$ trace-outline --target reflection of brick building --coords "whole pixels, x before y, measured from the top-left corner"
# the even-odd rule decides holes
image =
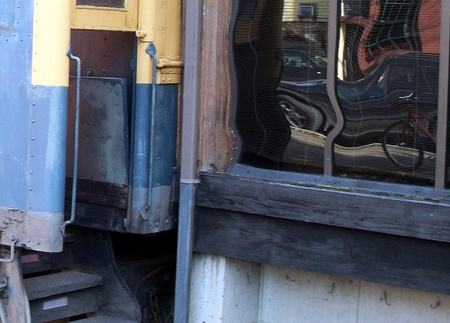
[[[344,12],[341,21],[346,24],[346,33],[344,58],[351,67],[352,72],[357,72],[357,68],[362,72],[361,76],[369,73],[388,55],[419,51],[429,53],[439,53],[440,10],[441,0],[388,0],[367,0],[367,6],[370,2],[369,15],[362,15],[355,11]]]
[[[441,5],[441,0],[422,0],[419,14],[418,27],[419,34],[421,39],[422,47],[422,51],[428,53],[439,53],[440,47],[440,27]]]

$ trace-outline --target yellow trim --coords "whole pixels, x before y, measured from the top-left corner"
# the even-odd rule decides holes
[[[153,60],[145,51],[149,43],[153,42],[156,48],[157,64],[157,84],[176,84],[181,82],[181,75],[183,64],[180,57],[181,55],[181,0],[140,0],[139,5],[139,26],[136,34],[139,38],[137,58],[137,84],[148,84],[152,83],[152,78]]]
[[[61,86],[68,86],[69,66],[67,51],[70,39],[70,27],[69,23],[70,11],[70,7],[68,2],[64,0],[34,0],[34,7],[33,38],[32,85]]]
[[[71,0],[71,29],[78,29],[108,30],[129,31],[133,31],[137,30],[138,23],[138,0],[127,0],[125,3],[125,8],[113,8],[105,7],[85,6],[87,5],[79,6],[76,5],[76,0]]]

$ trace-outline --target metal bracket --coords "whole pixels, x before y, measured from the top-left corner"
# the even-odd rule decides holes
[[[10,247],[10,257],[8,258],[0,258],[0,263],[10,263],[14,260],[15,254],[15,248],[16,244],[18,241],[19,240],[17,235],[16,234],[12,234],[10,237],[11,242]],[[0,291],[2,290],[2,286],[3,286],[0,282]]]

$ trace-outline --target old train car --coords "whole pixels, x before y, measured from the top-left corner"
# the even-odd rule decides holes
[[[0,260],[1,322],[178,322],[375,322],[422,321],[445,322],[450,312],[448,206],[448,94],[450,38],[449,3],[438,0],[184,0],[107,0],[35,1],[13,0],[0,3],[0,209],[2,254]]]
[[[22,1],[4,1],[0,6],[1,68],[0,201],[2,228],[2,299],[0,314],[2,322],[168,322],[173,315],[176,209],[172,202],[173,172],[176,162],[179,87],[183,65],[181,58],[181,1]]]

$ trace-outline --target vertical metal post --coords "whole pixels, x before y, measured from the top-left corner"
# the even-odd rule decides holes
[[[441,1],[441,19],[440,42],[439,82],[438,101],[438,118],[437,133],[436,156],[435,183],[435,189],[443,189],[446,187],[447,175],[447,145],[448,123],[449,92],[450,52],[450,23],[449,19],[450,15],[450,1]]]
[[[189,302],[193,245],[195,194],[197,179],[197,142],[198,120],[199,88],[201,35],[202,14],[202,0],[186,0],[184,59],[185,63],[183,87],[183,103],[181,145],[181,166],[179,212],[177,264],[176,277],[174,323],[187,323],[189,318]]]
[[[335,126],[331,132],[328,135],[325,142],[324,153],[324,175],[332,176],[334,172],[334,144],[336,137],[340,134],[343,129],[345,120],[341,110],[337,99],[336,88],[337,64],[338,46],[340,23],[340,1],[329,1],[328,39],[328,50],[327,57],[328,61],[327,70],[327,90],[329,98],[336,115],[337,121]]]

